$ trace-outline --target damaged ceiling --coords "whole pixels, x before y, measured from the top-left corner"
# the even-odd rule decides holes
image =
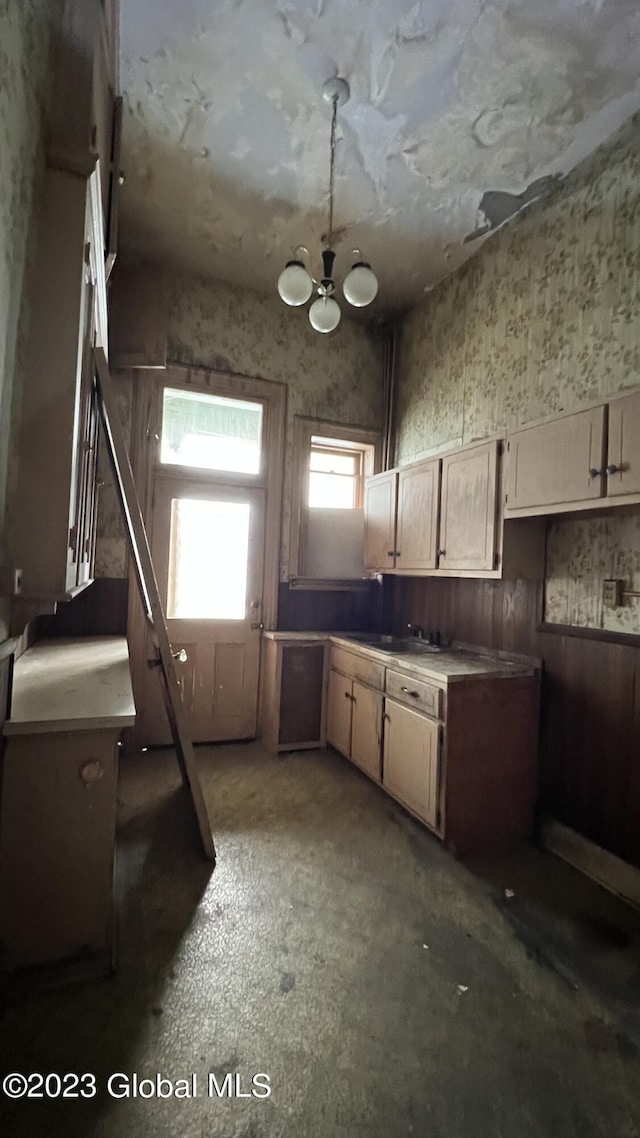
[[[640,107],[640,6],[633,0],[246,0],[121,0],[121,84],[125,99],[122,217],[123,246],[207,276],[274,292],[279,272],[296,244],[305,243],[317,256],[325,229],[331,109],[319,99],[324,79],[342,74],[351,84],[351,99],[339,112],[336,182],[337,275],[347,270],[351,248],[361,247],[381,281],[376,316],[405,309],[476,251],[485,235],[552,186]]]

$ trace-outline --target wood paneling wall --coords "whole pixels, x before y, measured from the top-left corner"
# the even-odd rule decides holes
[[[99,578],[69,602],[59,604],[55,615],[38,617],[37,638],[48,638],[111,635],[127,635],[128,580],[118,578]]]
[[[295,630],[314,631],[368,631],[379,628],[380,608],[380,587],[376,581],[371,581],[367,589],[355,591],[332,591],[291,589],[286,582],[280,583],[278,605],[278,630],[287,631]]]
[[[640,867],[640,647],[631,642],[624,644],[593,639],[586,630],[553,631],[541,629],[543,582],[442,579],[407,579],[386,577],[384,588],[384,630],[403,634],[409,622],[422,625],[426,633],[438,629],[444,638],[540,656],[543,662],[539,776],[539,807],[595,842]]]

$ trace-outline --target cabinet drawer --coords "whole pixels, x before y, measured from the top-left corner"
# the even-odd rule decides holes
[[[386,691],[388,695],[402,702],[435,718],[439,718],[441,713],[441,690],[435,686],[423,681],[419,681],[387,669],[386,684]]]
[[[384,666],[338,647],[332,645],[330,662],[332,668],[373,687],[383,690],[384,686]]]

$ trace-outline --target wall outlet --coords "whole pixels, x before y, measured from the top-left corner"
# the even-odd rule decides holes
[[[622,606],[622,599],[623,581],[620,579],[605,579],[603,582],[603,606],[610,608],[616,608]]]

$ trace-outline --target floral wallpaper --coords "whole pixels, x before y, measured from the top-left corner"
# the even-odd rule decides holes
[[[286,383],[288,389],[287,434],[282,531],[281,578],[287,577],[291,486],[291,455],[293,416],[304,415],[376,430],[382,426],[383,341],[372,338],[364,326],[344,318],[335,332],[323,337],[311,329],[306,312],[285,307],[275,292],[269,296],[196,277],[177,274],[172,279],[168,329],[168,358],[173,362]],[[124,538],[111,493],[105,485],[99,520],[96,573],[102,577],[124,574]]]
[[[574,625],[640,634],[640,507],[619,513],[613,511],[601,517],[562,519],[553,522],[548,535],[545,620],[551,623]],[[603,606],[602,584],[605,579],[623,580],[622,606],[613,608]]]
[[[23,352],[29,321],[28,288],[29,272],[34,253],[35,215],[38,198],[38,183],[43,167],[43,110],[51,77],[51,37],[62,6],[59,0],[25,0],[13,3],[4,1],[0,6],[0,426],[0,562],[11,563],[11,550],[5,550],[2,536],[9,457],[9,433],[12,409],[19,393]],[[0,602],[0,641],[7,637],[8,609],[4,600]]]
[[[535,205],[487,241],[474,258],[434,290],[402,323],[397,415],[397,460],[405,462],[437,449],[487,437],[640,383],[640,116],[635,116],[610,143],[599,149],[545,201]],[[552,528],[547,588],[547,619],[556,622],[640,632],[640,608],[632,597],[616,612],[601,609],[602,578],[613,574],[624,577],[628,591],[639,588],[640,562],[637,515],[615,510],[595,521],[557,521]]]

